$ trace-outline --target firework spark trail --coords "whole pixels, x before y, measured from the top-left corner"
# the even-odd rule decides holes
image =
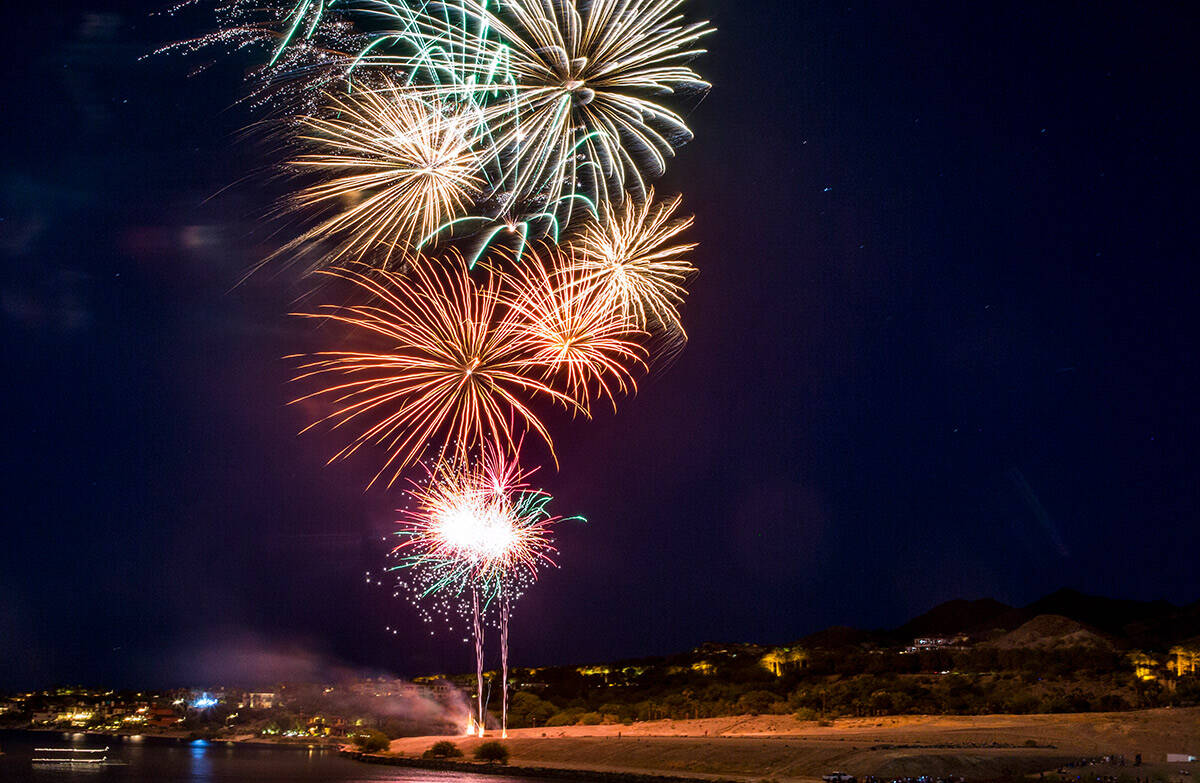
[[[482,736],[486,725],[485,720],[485,707],[483,693],[483,636],[478,588],[473,586],[471,590],[473,614],[473,629],[476,657],[478,729],[480,737]]]
[[[523,256],[527,245],[531,238],[548,237],[551,244],[558,244],[562,222],[558,217],[562,204],[579,201],[594,218],[597,214],[594,204],[584,196],[577,194],[563,195],[558,200],[540,208],[532,203],[526,203],[523,209],[517,206],[516,200],[506,197],[503,206],[493,214],[481,215],[470,215],[449,221],[440,226],[418,244],[417,250],[442,238],[453,238],[456,228],[465,228],[468,233],[477,237],[468,265],[472,269],[479,260],[496,242],[513,237],[517,238],[515,249],[507,248],[500,253],[510,252],[512,258],[519,261]]]
[[[417,72],[429,65],[428,51],[439,41],[455,41],[476,52],[448,61],[435,77],[411,85],[422,94],[459,97],[468,94],[480,106],[495,138],[494,146],[509,157],[498,187],[525,196],[540,194],[553,202],[582,178],[589,179],[593,202],[620,201],[626,188],[644,194],[646,176],[658,176],[665,168],[666,158],[692,135],[682,116],[655,99],[685,89],[705,92],[709,86],[686,63],[704,52],[696,43],[713,30],[704,22],[686,24],[677,11],[683,0],[544,0],[534,3],[491,4],[486,0],[449,0],[424,4],[416,11],[399,11],[400,0],[377,0],[373,5],[381,17],[403,18],[406,23],[384,34],[376,43],[406,41],[416,53],[388,53],[382,44],[362,62]],[[472,38],[462,32],[473,25],[482,33]]]
[[[377,351],[326,351],[306,357],[295,380],[318,378],[328,385],[293,402],[321,399],[334,407],[305,430],[326,422],[334,431],[353,425],[360,429],[330,461],[347,457],[369,442],[383,446],[388,456],[371,485],[388,472],[388,486],[433,442],[445,443],[444,451],[462,456],[477,445],[495,443],[513,450],[519,433],[535,431],[554,454],[550,433],[531,406],[538,399],[554,401],[586,414],[586,407],[574,397],[557,390],[540,377],[536,344],[532,343],[519,311],[501,304],[501,276],[490,273],[477,285],[460,261],[419,260],[406,276],[380,270],[372,275],[339,268],[326,273],[347,280],[377,300],[373,305],[327,306],[300,316],[338,321],[360,335],[381,338],[386,344]]]
[[[332,7],[338,0],[331,0],[327,3],[323,0],[297,0],[287,14],[286,29],[276,47],[269,64],[273,65],[280,57],[289,44],[296,40],[298,34],[305,39],[310,39],[321,22],[327,6]]]
[[[510,608],[510,597],[508,592],[503,592],[500,598],[499,616],[502,677],[501,737],[507,739],[508,682],[508,639]]]
[[[325,90],[345,85],[357,53],[369,45],[370,37],[355,25],[349,3],[338,0],[267,0],[229,0],[210,3],[199,0],[185,0],[163,12],[173,16],[188,8],[211,6],[216,28],[213,32],[160,47],[153,54],[177,53],[196,54],[212,49],[223,49],[229,52],[261,52],[262,63],[248,72],[249,94],[242,99],[257,108],[267,107],[284,116],[317,110]]]

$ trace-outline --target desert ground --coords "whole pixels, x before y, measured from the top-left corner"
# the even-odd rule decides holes
[[[550,767],[683,775],[748,780],[813,781],[834,770],[886,778],[923,775],[964,777],[969,781],[996,780],[1006,776],[1037,774],[1086,757],[1125,755],[1127,767],[1099,766],[1069,770],[1068,778],[1113,775],[1191,782],[1192,776],[1182,771],[1190,766],[1200,778],[1200,764],[1165,764],[1166,753],[1186,753],[1200,757],[1200,708],[1058,715],[920,716],[839,719],[825,726],[787,716],[760,716],[511,730],[507,742],[513,764]],[[392,741],[391,753],[420,755],[441,737],[418,737]],[[455,742],[469,755],[482,740],[462,737]],[[1131,768],[1136,753],[1143,754],[1143,768]]]

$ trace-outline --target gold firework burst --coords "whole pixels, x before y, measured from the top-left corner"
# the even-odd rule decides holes
[[[331,95],[329,117],[302,117],[298,141],[306,151],[291,162],[294,168],[320,176],[320,181],[298,192],[288,203],[291,211],[323,215],[319,223],[279,252],[287,252],[314,241],[332,240],[336,247],[323,261],[330,265],[344,259],[372,264],[371,254],[380,253],[382,268],[412,256],[417,243],[447,221],[466,212],[479,188],[481,171],[471,136],[471,123],[465,116],[445,110],[434,100],[418,97],[385,80],[373,89],[360,89],[350,96]]]
[[[638,205],[630,198],[616,210],[605,204],[601,221],[589,222],[575,243],[578,251],[574,256],[573,272],[578,275],[580,285],[593,289],[626,319],[640,329],[668,332],[686,338],[679,316],[679,309],[687,293],[684,285],[697,270],[684,256],[697,247],[696,243],[668,244],[692,225],[692,217],[672,218],[681,201],[681,195],[656,204],[652,188],[646,201]]]

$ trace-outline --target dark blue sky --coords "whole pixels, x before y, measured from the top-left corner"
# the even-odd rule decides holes
[[[783,642],[828,625],[893,626],[947,598],[988,596],[1019,605],[1064,585],[1112,597],[1200,599],[1196,291],[1197,15],[1184,4],[1015,3],[932,6],[696,0],[691,11],[719,27],[698,67],[716,86],[689,118],[698,138],[680,152],[662,188],[682,191],[696,219],[698,277],[684,315],[692,340],[677,364],[642,382],[640,394],[590,422],[556,422],[562,471],[541,474],[562,512],[586,514],[590,523],[562,529],[560,564],[518,605],[512,659],[523,666],[671,652],[711,639]],[[284,317],[301,288],[286,270],[234,285],[273,242],[255,218],[280,190],[256,174],[271,150],[234,137],[255,115],[237,104],[243,60],[188,77],[195,60],[139,57],[161,42],[202,32],[147,15],[154,3],[27,4],[9,11],[2,32],[5,160],[0,165],[0,315],[4,338],[4,495],[0,568],[0,688],[68,681],[126,684],[265,677],[316,661],[410,673],[469,667],[469,652],[454,633],[432,636],[411,609],[362,583],[362,571],[378,567],[396,499],[360,489],[373,472],[370,459],[324,468],[333,440],[296,434],[306,421],[288,401],[286,354],[313,348],[307,328]]]

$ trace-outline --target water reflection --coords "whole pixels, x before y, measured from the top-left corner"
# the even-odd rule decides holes
[[[191,759],[190,771],[193,780],[207,780],[212,778],[212,761],[208,754],[209,744],[206,740],[195,740],[190,743]]]

